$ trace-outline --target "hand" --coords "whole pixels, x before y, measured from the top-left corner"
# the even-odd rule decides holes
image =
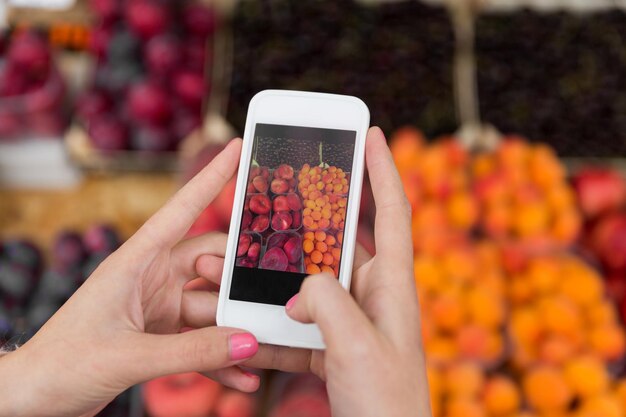
[[[222,269],[226,235],[210,234],[184,241],[180,241],[195,219],[219,192],[236,171],[242,142],[237,138],[202,171],[185,186],[134,235],[121,248],[106,259],[71,298],[28,343],[0,359],[0,416],[32,416],[93,414],[130,386],[162,375],[191,371],[203,371],[214,379],[243,391],[255,391],[260,383],[258,377],[243,371],[236,365],[258,352],[255,336],[241,330],[214,326],[216,295],[209,292],[185,291],[184,285],[201,274],[217,281]],[[199,320],[204,328],[178,333],[183,326],[199,327]]]
[[[327,347],[325,352],[313,352],[311,358],[312,370],[326,379],[333,417],[370,416],[427,417],[431,415],[420,328],[420,315],[413,274],[413,260],[410,207],[404,194],[403,187],[381,130],[373,127],[368,133],[366,148],[366,160],[377,210],[375,224],[376,255],[369,260],[362,249],[355,257],[355,268],[352,281],[352,298],[333,277],[324,274],[309,277],[304,281],[299,294],[290,300],[286,307],[289,317],[304,323],[314,322],[319,325]]]

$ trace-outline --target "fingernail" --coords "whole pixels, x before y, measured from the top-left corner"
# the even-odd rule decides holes
[[[229,341],[229,355],[231,360],[239,360],[249,358],[253,356],[257,352],[258,348],[258,343],[256,339],[252,334],[248,333],[238,333],[230,336]]]
[[[290,310],[294,305],[298,298],[298,295],[300,294],[295,294],[294,296],[289,299],[285,306],[286,310]]]

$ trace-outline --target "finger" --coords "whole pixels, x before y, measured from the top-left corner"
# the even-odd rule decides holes
[[[413,255],[412,241],[410,233],[411,227],[411,217],[410,206],[406,197],[403,186],[395,166],[383,133],[378,127],[371,127],[368,132],[366,147],[366,160],[373,194],[376,207],[375,230],[376,252],[392,262],[410,263]],[[395,277],[389,276],[389,280]]]
[[[155,214],[146,222],[134,236],[133,240],[141,241],[144,247],[155,248],[169,248],[182,239],[195,220],[219,193],[236,172],[241,151],[241,139],[234,139],[201,171],[184,186]]]
[[[242,330],[223,327],[208,327],[177,334],[159,335],[142,333],[129,338],[124,346],[133,353],[120,355],[129,359],[120,364],[123,372],[129,375],[129,379],[136,383],[165,375],[188,372],[206,372],[228,367],[238,364],[252,357],[258,351],[258,344],[255,337],[251,334]]]
[[[357,243],[355,249],[354,259],[353,264],[353,271],[358,269],[368,262],[373,258],[369,253],[361,244]]]
[[[257,391],[260,385],[260,377],[252,373],[246,371],[237,366],[230,367],[209,372],[205,372],[202,374],[226,386],[244,392],[249,393]]]
[[[309,372],[311,361],[311,350],[270,345],[261,344],[255,356],[244,363],[245,366],[262,369],[272,369],[287,372]]]
[[[224,259],[208,255],[201,255],[196,262],[196,271],[199,276],[208,280],[214,284],[219,286],[221,283],[222,275],[224,264]]]
[[[196,278],[200,275],[197,270],[197,262],[200,257],[204,255],[209,255],[213,259],[220,258],[224,258],[227,241],[227,235],[219,232],[215,232],[205,234],[192,238],[181,241],[172,248],[170,259],[173,274],[186,281]]]
[[[292,319],[304,323],[315,323],[319,326],[325,343],[328,349],[350,351],[353,343],[369,343],[375,333],[371,323],[357,305],[354,300],[335,278],[325,274],[318,274],[306,278],[302,284],[300,292],[286,304],[287,313]]]
[[[216,316],[218,297],[216,293],[205,291],[184,291],[181,303],[181,319],[184,325],[195,328],[200,328],[216,325]]]

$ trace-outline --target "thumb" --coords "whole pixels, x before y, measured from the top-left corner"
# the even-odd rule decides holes
[[[250,333],[242,330],[223,327],[208,327],[189,331],[182,333],[169,335],[139,334],[132,344],[133,354],[128,355],[130,363],[126,364],[126,372],[130,372],[130,377],[135,383],[170,374],[189,372],[206,372],[232,366],[248,359],[255,355],[258,349],[258,343],[255,337]]]
[[[304,323],[316,323],[319,327],[328,349],[340,349],[345,350],[356,340],[369,340],[374,333],[374,329],[372,324],[348,292],[339,283],[337,279],[327,274],[320,274],[307,277],[303,282],[299,293],[289,300],[286,306],[288,316],[297,321]]]

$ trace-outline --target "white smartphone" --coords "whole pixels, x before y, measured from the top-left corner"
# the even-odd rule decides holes
[[[347,290],[350,286],[364,166],[365,139],[369,123],[369,110],[362,100],[351,96],[283,90],[265,90],[254,96],[249,105],[222,279],[217,312],[217,325],[241,328],[254,334],[261,343],[316,349],[324,349],[324,343],[316,324],[301,324],[288,317],[285,311],[285,303],[299,291],[302,282],[309,275],[323,271],[334,275]]]

